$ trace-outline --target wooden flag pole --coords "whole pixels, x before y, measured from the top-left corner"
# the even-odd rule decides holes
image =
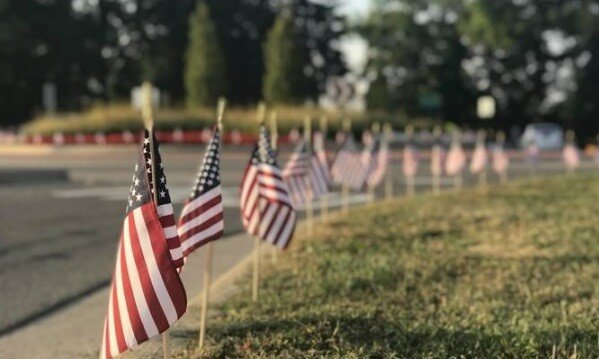
[[[349,192],[350,190],[348,185],[344,182],[342,185],[342,211],[343,213],[347,213],[349,209]],[[351,120],[347,118],[343,120],[343,129],[346,134],[346,136],[352,136],[351,131]],[[347,142],[347,137],[346,140]]]
[[[389,158],[385,175],[385,200],[390,200],[394,197],[393,190],[393,179],[391,171],[391,162],[392,164],[391,158]],[[390,142],[392,135],[392,126],[390,123],[386,123],[383,128],[383,132],[386,141]],[[390,147],[387,151],[391,152]],[[390,154],[389,152],[389,157],[391,157]]]
[[[368,197],[369,202],[374,202],[376,198],[375,187],[368,184],[367,185],[367,191]],[[381,126],[380,123],[376,122],[372,125],[371,129],[373,137],[372,140],[374,143],[374,138],[379,135],[381,130]]]
[[[328,121],[327,117],[323,116],[320,119],[319,125],[322,136],[322,142],[323,150],[325,154],[325,160],[326,158],[326,143],[328,128]],[[321,220],[324,222],[328,222],[329,213],[328,212],[328,198],[329,194],[327,190],[327,193],[324,193],[321,197],[320,203],[321,211]]]
[[[142,115],[146,129],[149,133],[150,149],[151,159],[152,157],[151,166],[152,186],[151,190],[153,197],[155,207],[158,205],[158,194],[155,188],[156,180],[155,149],[153,129],[154,121],[153,115],[152,92],[152,85],[149,81],[142,84]],[[166,359],[170,358],[169,332],[168,329],[162,333],[163,358]]]
[[[254,257],[253,270],[252,293],[252,301],[256,303],[258,299],[259,283],[260,259],[261,254],[260,252],[261,246],[261,240],[259,236],[254,237]],[[265,104],[262,102],[258,105],[257,118],[259,125],[263,125],[265,120],[266,108]],[[261,205],[258,210],[262,211]],[[259,214],[262,215],[262,213]]]
[[[313,234],[313,224],[314,212],[313,203],[314,199],[313,196],[314,194],[312,181],[311,176],[311,158],[312,154],[311,135],[311,119],[307,116],[304,120],[304,140],[306,146],[307,156],[310,160],[310,164],[308,167],[307,177],[306,179],[309,183],[307,187],[309,192],[307,198],[305,205],[306,213],[306,221],[308,234],[311,235]]]
[[[415,192],[415,188],[414,177],[413,175],[409,175],[407,176],[406,177],[406,195],[409,197],[413,196]],[[413,126],[409,125],[406,128],[405,132],[407,141],[406,146],[412,141],[414,134],[414,130]]]
[[[440,126],[436,126],[433,130],[433,135],[435,143],[434,144],[431,153],[431,161],[434,155],[440,157],[441,147],[440,143],[437,142],[438,141],[440,142],[441,134],[442,136],[442,131]],[[439,194],[440,192],[441,179],[439,173],[432,173],[432,189],[434,194]],[[442,161],[440,164],[441,168],[443,167]]]
[[[271,147],[274,152],[276,152],[278,148],[278,128],[277,113],[274,109],[270,114],[271,138]],[[278,263],[278,248],[274,245],[271,250],[271,262],[273,265]]]
[[[204,347],[206,329],[207,315],[210,297],[212,273],[213,251],[213,241],[209,241],[206,245],[204,264],[202,302],[200,322],[199,339],[198,349],[200,350]],[[226,100],[223,98],[219,98],[217,110],[217,127],[220,133],[223,134],[223,126],[222,122],[226,105]]]

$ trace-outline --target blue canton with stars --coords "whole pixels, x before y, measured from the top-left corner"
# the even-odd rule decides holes
[[[144,134],[144,138],[141,150],[142,152],[138,158],[138,162],[135,166],[127,204],[126,214],[146,203],[153,200],[152,154],[150,148],[150,143],[149,132],[146,130]],[[154,147],[154,154],[156,158],[155,164],[158,195],[158,201],[157,206],[165,204],[171,203],[170,195],[166,185],[166,179],[159,150],[158,142],[154,135],[153,139]]]
[[[257,144],[252,154],[251,161],[252,165],[267,164],[278,167],[276,161],[276,156],[270,145],[270,138],[269,134],[264,125],[261,125],[260,130],[259,139]]]
[[[220,151],[221,135],[218,126],[214,131],[212,138],[208,145],[201,165],[198,173],[196,177],[196,181],[190,194],[189,199],[192,200],[220,185],[221,184],[219,171],[220,167],[219,152]]]

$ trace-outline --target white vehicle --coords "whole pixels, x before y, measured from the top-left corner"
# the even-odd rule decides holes
[[[520,144],[522,148],[526,148],[532,145],[536,145],[539,150],[553,150],[562,148],[564,144],[564,131],[560,126],[552,123],[535,123],[527,125],[520,139]]]

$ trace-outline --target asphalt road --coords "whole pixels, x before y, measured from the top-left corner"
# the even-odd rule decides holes
[[[68,171],[70,182],[39,179],[38,183],[0,185],[0,336],[17,331],[25,326],[66,308],[108,285],[113,268],[115,251],[123,218],[126,198],[137,148],[129,145],[110,148],[62,149],[25,153],[1,154],[0,169],[47,169]],[[172,196],[175,203],[181,203],[188,191],[202,156],[203,148],[167,146],[162,152]],[[226,235],[242,231],[237,205],[237,190],[249,153],[249,148],[226,148],[222,157],[222,174],[225,197]],[[542,175],[565,172],[559,160],[544,160],[537,168],[537,174]],[[428,175],[428,163],[423,162],[416,183],[418,192],[430,190],[431,179]],[[392,163],[395,196],[404,195],[405,185],[401,178],[401,169],[399,163]],[[511,165],[510,178],[530,175],[529,167],[521,161],[516,161]],[[465,175],[465,185],[475,185],[478,181],[477,176]],[[282,149],[281,163],[290,155],[288,149]],[[364,195],[354,195],[353,200],[357,203],[365,201]],[[452,187],[452,179],[444,178],[442,182],[445,187]],[[489,171],[488,182],[495,182],[498,178]],[[331,204],[338,204],[338,193],[333,195]],[[593,167],[587,160],[583,166],[588,170]],[[377,193],[382,196],[382,187]]]

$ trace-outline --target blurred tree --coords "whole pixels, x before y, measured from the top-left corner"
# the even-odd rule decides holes
[[[264,47],[266,71],[264,75],[263,90],[263,95],[265,100],[270,103],[277,104],[281,103],[290,104],[303,102],[309,95],[308,79],[304,72],[304,66],[306,62],[307,53],[296,32],[293,15],[289,13],[284,13],[278,17],[273,27],[269,33]]]
[[[439,116],[445,120],[469,123],[474,122],[473,111],[475,100],[475,93],[461,65],[468,55],[468,50],[461,41],[457,26],[458,15],[461,10],[461,1],[416,1],[378,1],[365,21],[357,25],[356,30],[368,40],[370,51],[365,76],[376,79],[371,85],[372,94],[367,95],[367,107],[372,108],[395,109],[402,108],[409,116]]]
[[[189,44],[187,52],[185,72],[185,81],[187,93],[187,103],[188,107],[200,106],[203,105],[207,106],[214,105],[218,97],[226,94],[227,84],[225,76],[225,71],[223,57],[216,34],[214,26],[210,19],[208,6],[200,2],[190,20],[189,31]]]

